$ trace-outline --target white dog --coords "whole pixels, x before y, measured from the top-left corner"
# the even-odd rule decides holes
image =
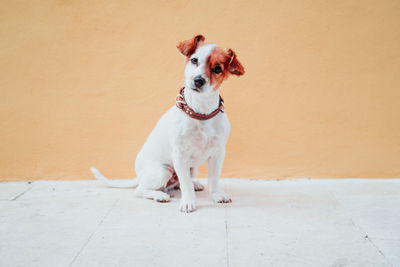
[[[113,181],[103,177],[97,169],[90,168],[97,179],[104,181],[110,186],[117,187],[137,187],[135,191],[136,195],[162,202],[169,201],[170,196],[165,188],[170,184],[175,187],[174,180],[178,179],[181,192],[181,198],[179,210],[183,212],[190,212],[196,210],[195,190],[203,190],[202,185],[192,182],[197,172],[197,167],[208,160],[208,180],[209,190],[215,202],[227,203],[232,201],[219,187],[219,179],[225,155],[225,147],[230,131],[230,125],[226,114],[223,109],[223,101],[219,94],[221,83],[231,74],[240,76],[244,74],[244,68],[238,60],[235,53],[230,49],[226,51],[215,45],[204,43],[204,36],[198,35],[191,39],[178,43],[177,48],[186,57],[185,78],[185,86],[178,95],[176,105],[169,109],[161,118],[139,152],[135,162],[135,168],[138,179],[123,181]]]

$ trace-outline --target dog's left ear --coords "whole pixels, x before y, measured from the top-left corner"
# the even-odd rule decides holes
[[[232,49],[228,49],[228,51],[227,52],[230,57],[230,60],[228,69],[230,73],[236,75],[240,76],[244,74],[245,72],[244,68],[240,62],[238,60],[236,54]]]
[[[196,35],[191,39],[183,41],[180,42],[177,46],[178,50],[184,55],[187,57],[190,57],[196,50],[199,43],[199,42],[203,42],[205,39],[206,38],[202,35]]]

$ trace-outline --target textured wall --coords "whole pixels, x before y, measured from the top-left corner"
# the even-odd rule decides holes
[[[235,50],[246,69],[244,77],[232,77],[224,83],[221,91],[232,126],[223,173],[224,177],[282,178],[289,177],[400,177],[400,1],[127,1],[83,1],[63,0],[26,1],[4,0],[0,8],[0,180],[43,179],[86,179],[91,177],[88,167],[94,165],[110,177],[134,177],[134,158],[159,117],[174,103],[175,94],[183,83],[184,60],[175,47],[177,42],[199,33],[205,34],[207,41]],[[203,168],[199,176],[207,175]]]

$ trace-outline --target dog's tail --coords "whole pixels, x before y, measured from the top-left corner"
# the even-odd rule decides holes
[[[134,188],[138,186],[138,182],[137,179],[116,180],[112,180],[105,177],[95,168],[93,167],[89,168],[95,177],[97,179],[103,182],[106,186],[120,188]]]

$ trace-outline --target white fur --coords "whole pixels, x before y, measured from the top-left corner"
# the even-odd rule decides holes
[[[135,162],[135,168],[138,179],[130,184],[132,186],[138,184],[135,195],[160,201],[168,201],[170,196],[166,193],[161,191],[165,187],[175,169],[178,176],[181,190],[181,198],[179,210],[183,212],[190,212],[196,209],[195,190],[194,185],[191,179],[194,178],[198,166],[208,160],[208,182],[210,193],[216,202],[231,202],[230,198],[219,188],[219,179],[225,154],[225,147],[230,131],[230,125],[226,113],[220,113],[209,120],[201,121],[192,118],[174,105],[162,116],[139,152]],[[219,107],[219,90],[214,90],[205,74],[206,62],[215,45],[205,45],[199,47],[191,57],[198,57],[198,64],[192,64],[189,59],[185,68],[185,84],[186,88],[184,94],[186,102],[194,111],[207,115]],[[200,92],[193,90],[193,78],[200,75],[207,80]],[[108,180],[95,169],[91,168],[96,178],[107,182],[108,185],[113,186],[113,181]]]

